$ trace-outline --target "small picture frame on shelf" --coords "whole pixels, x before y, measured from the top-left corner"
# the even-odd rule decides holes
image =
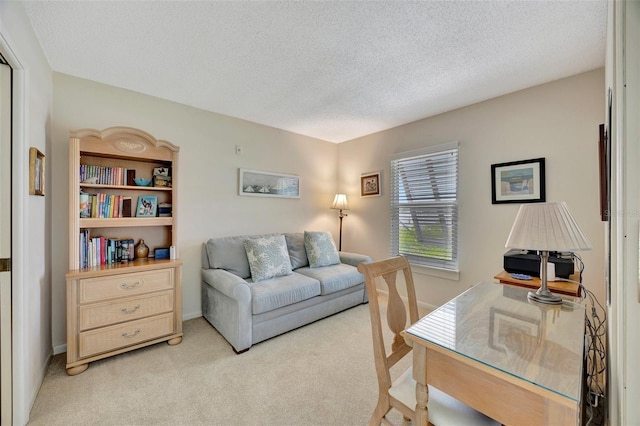
[[[157,196],[138,196],[138,202],[136,212],[136,217],[156,217],[158,204],[157,200]]]
[[[153,171],[153,176],[169,176],[169,168],[167,167],[155,167]]]
[[[136,170],[134,169],[126,169],[126,185],[129,186],[136,186],[135,181],[136,174]]]
[[[154,175],[153,178],[153,186],[156,187],[165,187],[169,188],[172,187],[172,180],[171,176],[161,175]]]

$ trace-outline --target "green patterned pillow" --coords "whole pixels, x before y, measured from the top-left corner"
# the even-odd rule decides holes
[[[248,239],[244,241],[244,245],[251,273],[252,282],[258,282],[279,276],[290,275],[292,272],[291,264],[284,235],[276,235],[274,236]]]
[[[330,232],[312,232],[304,231],[304,241],[310,268],[340,264],[340,258]]]

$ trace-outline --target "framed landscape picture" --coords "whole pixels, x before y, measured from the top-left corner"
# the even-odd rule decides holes
[[[544,202],[546,198],[545,189],[545,158],[534,159],[504,163],[496,164],[491,165],[492,204],[509,203],[521,203]]]
[[[138,203],[136,211],[136,217],[156,217],[158,204],[157,200],[157,196],[142,196],[142,195],[138,197]]]
[[[285,198],[300,198],[300,184],[299,177],[291,174],[277,173],[244,169],[239,169],[239,186],[238,191],[239,195],[248,196],[280,197]]]

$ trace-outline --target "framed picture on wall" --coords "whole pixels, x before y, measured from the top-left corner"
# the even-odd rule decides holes
[[[543,202],[546,200],[545,185],[545,158],[537,158],[533,159],[495,164],[491,165],[492,204],[509,203],[522,203]]]
[[[244,169],[239,169],[239,184],[238,191],[239,195],[246,196],[278,197],[285,198],[300,198],[300,180],[297,175],[281,173],[275,173],[263,171]]]
[[[29,151],[29,195],[37,195],[44,196],[45,194],[44,182],[45,174],[45,155],[36,148],[31,147]]]
[[[380,172],[374,172],[370,173],[366,173],[361,175],[361,196],[377,196],[381,195],[380,188]]]

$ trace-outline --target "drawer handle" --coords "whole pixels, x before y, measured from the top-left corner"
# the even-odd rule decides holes
[[[126,282],[120,284],[120,288],[127,290],[133,289],[143,284],[142,283],[141,281],[136,281],[130,284]]]
[[[133,334],[124,333],[123,332],[121,336],[125,338],[130,338],[134,337],[138,334],[139,334],[141,330],[137,328]]]
[[[135,312],[139,309],[140,309],[140,305],[138,303],[133,309],[129,309],[126,307],[121,309],[122,312],[126,314],[131,314]]]

